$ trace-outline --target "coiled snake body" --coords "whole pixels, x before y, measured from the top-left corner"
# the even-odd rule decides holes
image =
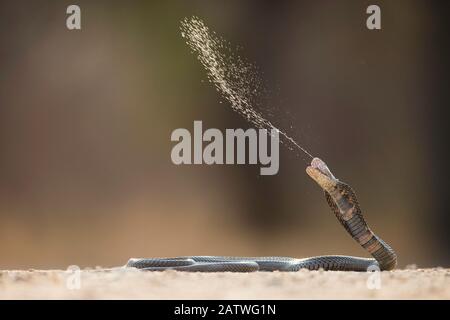
[[[339,221],[348,233],[367,251],[371,254],[374,258],[365,258],[349,256],[335,255],[319,256],[301,259],[286,257],[240,257],[218,256],[190,256],[170,258],[145,258],[130,259],[126,266],[151,271],[161,271],[170,269],[180,271],[219,272],[285,271],[297,271],[303,268],[311,270],[317,270],[321,268],[325,270],[360,271],[366,271],[372,266],[377,267],[381,270],[390,270],[396,267],[397,259],[396,255],[392,248],[376,235],[372,231],[368,226],[363,216],[353,189],[348,185],[336,179],[323,161],[315,157],[305,171],[323,189],[328,204]]]

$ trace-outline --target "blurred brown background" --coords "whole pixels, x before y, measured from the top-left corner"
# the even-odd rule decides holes
[[[338,177],[354,186],[370,226],[398,252],[400,266],[415,263],[423,267],[450,264],[445,169],[447,162],[446,117],[448,77],[443,70],[448,64],[444,43],[448,35],[442,24],[446,13],[438,2],[422,1],[177,1],[164,2],[136,1],[76,1],[82,11],[82,31],[68,31],[65,25],[67,1],[1,1],[0,10],[0,208],[0,269],[23,268],[64,268],[74,264],[82,266],[120,266],[133,256],[218,255],[283,255],[299,257],[328,254],[367,255],[343,230],[327,207],[320,189],[304,174],[305,163],[281,147],[280,172],[275,176],[259,176],[259,166],[174,166],[170,160],[170,133],[177,128],[192,128],[193,120],[203,120],[204,128],[249,128],[249,124],[227,106],[206,80],[205,72],[179,35],[179,21],[186,16],[196,15],[233,44],[242,46],[242,55],[259,65],[273,91],[273,101],[279,108],[268,118],[285,129],[313,154],[324,159]],[[369,4],[378,4],[382,11],[382,31],[367,31],[365,10]]]

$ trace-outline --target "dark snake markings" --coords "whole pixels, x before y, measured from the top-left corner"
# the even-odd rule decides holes
[[[325,270],[367,271],[369,267],[375,266],[382,270],[391,270],[395,268],[397,261],[396,255],[392,248],[371,231],[364,219],[355,194],[351,187],[335,178],[323,161],[315,157],[305,171],[324,191],[327,202],[339,221],[350,235],[367,251],[374,257],[366,258],[336,255],[319,256],[301,259],[286,257],[239,257],[217,256],[191,256],[168,258],[130,259],[126,266],[151,271],[175,270],[179,271],[220,272],[287,271],[297,271],[301,269],[317,270],[321,268]]]

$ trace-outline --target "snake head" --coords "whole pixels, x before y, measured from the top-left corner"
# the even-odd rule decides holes
[[[315,158],[311,161],[311,165],[306,168],[307,174],[325,191],[329,192],[333,190],[337,184],[338,180],[331,172],[326,164],[320,158]]]

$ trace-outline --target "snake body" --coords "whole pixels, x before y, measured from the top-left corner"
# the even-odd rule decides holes
[[[200,272],[242,272],[265,271],[298,271],[302,269],[316,270],[320,269],[342,271],[366,271],[373,267],[382,270],[391,270],[395,268],[397,261],[396,255],[392,248],[374,233],[368,226],[363,216],[354,191],[349,185],[336,179],[323,161],[318,158],[314,158],[306,170],[308,174],[323,190],[328,204],[340,223],[356,242],[360,244],[374,258],[366,258],[350,256],[336,255],[317,256],[302,259],[287,257],[243,257],[221,256],[189,256],[170,258],[138,258],[130,259],[126,266],[149,271],[159,271],[170,270]]]

